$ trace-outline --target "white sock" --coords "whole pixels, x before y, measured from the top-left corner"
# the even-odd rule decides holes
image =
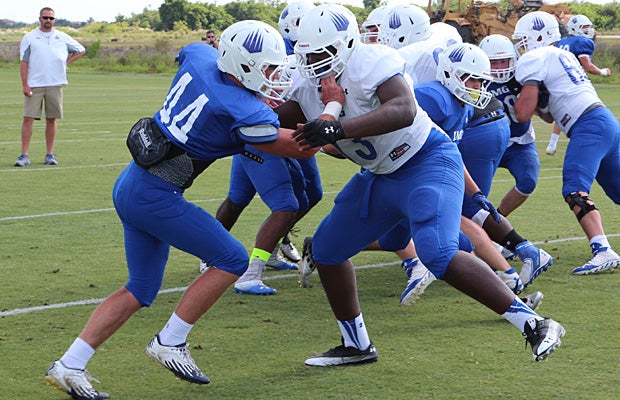
[[[237,279],[236,283],[240,283],[248,281],[258,280],[262,281],[263,274],[266,268],[266,261],[258,258],[251,258],[248,268],[244,274]]]
[[[360,350],[365,350],[371,345],[361,312],[360,315],[354,319],[347,321],[338,321],[338,322],[344,342],[344,347],[354,347]]]
[[[95,351],[90,345],[80,338],[78,336],[73,343],[61,358],[60,360],[65,367],[73,369],[84,370],[90,358],[94,355]]]
[[[509,309],[501,316],[509,322],[519,329],[524,334],[524,327],[526,322],[534,317],[537,320],[542,320],[544,319],[525,304],[523,302],[519,297],[515,297],[515,299]]]
[[[176,346],[185,343],[188,335],[194,324],[189,324],[184,321],[177,316],[174,312],[165,326],[161,331],[159,335],[160,344],[167,346]]]
[[[607,238],[606,235],[599,235],[592,237],[592,239],[590,241],[591,246],[592,244],[597,243],[601,245],[601,247],[605,247],[609,248],[610,246]]]
[[[558,134],[552,133],[550,137],[549,145],[556,146],[558,142],[559,138],[560,135]]]

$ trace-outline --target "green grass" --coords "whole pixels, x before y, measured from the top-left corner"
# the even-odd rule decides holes
[[[562,346],[545,364],[534,363],[518,331],[495,314],[441,282],[434,283],[419,302],[410,307],[397,306],[406,279],[393,253],[365,252],[356,257],[360,297],[369,332],[380,353],[379,363],[355,367],[322,369],[305,367],[304,358],[338,344],[339,332],[316,275],[311,289],[299,289],[296,274],[268,271],[267,282],[278,290],[277,296],[260,298],[235,295],[231,288],[194,328],[189,339],[195,360],[213,380],[206,388],[181,382],[163,368],[148,362],[143,347],[167,320],[185,288],[197,275],[198,259],[173,249],[162,289],[176,289],[160,295],[151,308],[141,310],[122,329],[99,349],[88,368],[103,383],[94,385],[120,400],[169,399],[531,399],[620,399],[618,310],[620,306],[617,274],[583,277],[570,276],[570,270],[590,258],[588,245],[581,230],[560,196],[562,155],[567,143],[564,137],[554,158],[541,154],[542,168],[539,185],[531,198],[509,218],[522,234],[556,256],[554,266],[537,279],[531,290],[540,290],[546,295],[540,313],[560,321],[568,331]],[[2,242],[0,257],[0,347],[2,399],[64,399],[68,396],[45,386],[42,376],[53,360],[60,357],[84,326],[95,304],[75,305],[12,315],[16,309],[101,299],[124,284],[126,278],[121,225],[112,207],[111,194],[113,182],[130,158],[124,143],[128,129],[140,117],[152,115],[162,102],[172,75],[143,75],[70,72],[70,84],[65,90],[65,119],[59,121],[56,153],[61,165],[52,168],[41,164],[44,153],[43,124],[36,122],[29,169],[11,167],[19,152],[22,100],[18,69],[14,67],[0,69],[2,96],[0,100],[0,235]],[[358,168],[351,163],[318,156],[325,190],[324,200],[299,224],[298,248],[330,208],[336,193]],[[226,159],[213,164],[187,192],[186,197],[213,213],[227,194],[230,161]],[[256,231],[268,212],[260,200],[253,201],[232,231],[250,250]],[[595,184],[592,196],[601,210],[612,245],[620,249],[620,212]],[[620,114],[618,86],[598,85],[599,94],[616,115]],[[490,197],[496,204],[513,182],[506,172],[500,169]],[[551,127],[536,120],[539,149],[544,151]]]

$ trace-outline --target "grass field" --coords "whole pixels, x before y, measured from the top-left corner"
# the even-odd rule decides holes
[[[365,252],[355,257],[361,303],[369,332],[380,353],[379,363],[354,367],[318,369],[304,366],[304,358],[338,344],[339,332],[316,275],[311,288],[299,289],[296,274],[269,271],[266,281],[279,292],[275,297],[252,297],[237,295],[230,289],[196,326],[189,337],[193,356],[213,382],[205,387],[178,381],[166,369],[148,362],[143,348],[168,319],[184,289],[197,275],[198,259],[173,249],[160,295],[151,308],[142,310],[99,350],[89,365],[89,371],[102,382],[94,386],[121,400],[214,399],[605,399],[620,399],[620,375],[618,367],[620,294],[617,274],[582,277],[571,276],[570,270],[588,260],[591,255],[583,233],[560,196],[562,157],[567,141],[561,140],[556,158],[543,154],[551,127],[535,120],[542,166],[539,185],[531,198],[509,218],[519,232],[555,256],[555,264],[526,291],[541,290],[546,297],[538,312],[562,323],[568,331],[561,348],[545,363],[535,363],[519,332],[500,317],[441,282],[434,283],[417,304],[403,308],[397,304],[406,279],[393,253]],[[11,166],[20,152],[20,131],[23,100],[17,67],[0,69],[0,288],[0,399],[63,399],[69,397],[46,386],[42,377],[52,361],[60,357],[83,327],[96,303],[126,282],[121,225],[112,207],[111,192],[113,183],[130,158],[125,145],[126,132],[138,118],[152,115],[163,99],[172,76],[69,72],[70,85],[65,88],[65,119],[59,122],[56,152],[60,166],[42,166],[44,151],[43,123],[37,123],[30,153],[33,165],[22,169]],[[337,192],[357,169],[352,163],[318,155],[325,192],[323,201],[299,224],[298,248],[328,211]],[[227,194],[230,159],[214,163],[187,192],[186,197],[213,213]],[[232,232],[250,249],[256,232],[268,212],[258,198],[248,207]],[[602,213],[611,244],[620,250],[620,210],[595,186],[592,195]],[[599,94],[616,115],[620,115],[619,87],[598,85]],[[496,204],[513,183],[508,173],[499,170],[490,197]]]

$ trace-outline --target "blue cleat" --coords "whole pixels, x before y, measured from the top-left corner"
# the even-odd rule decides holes
[[[528,241],[524,241],[516,246],[515,251],[522,263],[522,268],[519,275],[525,288],[541,273],[549,268],[553,263],[553,258],[545,251],[536,247]]]

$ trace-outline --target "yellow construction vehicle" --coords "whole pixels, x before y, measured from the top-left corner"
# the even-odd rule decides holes
[[[483,38],[491,34],[501,34],[511,38],[518,19],[522,16],[532,11],[545,11],[555,15],[560,23],[560,31],[564,34],[564,23],[569,19],[569,9],[563,5],[545,5],[542,0],[514,0],[505,10],[499,3],[489,3],[473,0],[457,0],[456,5],[448,0],[441,0],[435,5],[433,0],[429,0],[427,10],[432,22],[443,22],[456,27],[465,42],[477,44]]]

